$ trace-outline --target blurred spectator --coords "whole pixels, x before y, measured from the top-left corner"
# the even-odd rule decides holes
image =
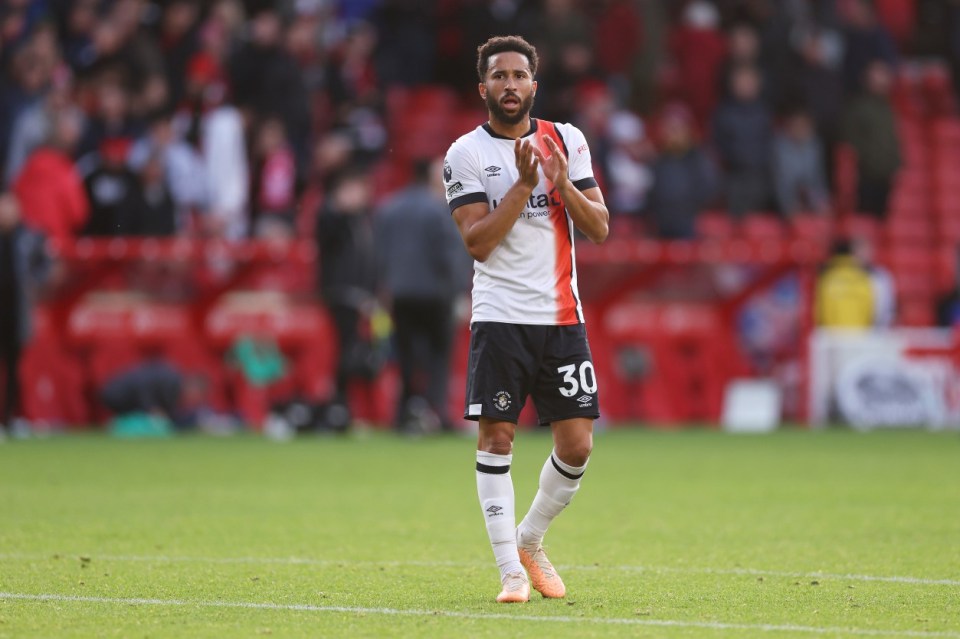
[[[534,3],[523,0],[498,0],[494,2],[487,0],[462,0],[459,8],[463,30],[462,40],[467,51],[469,59],[475,63],[477,45],[492,36],[516,34],[529,38],[536,32],[542,12]]]
[[[861,236],[853,241],[853,252],[859,263],[869,274],[873,290],[874,307],[873,326],[880,328],[888,328],[894,325],[896,318],[896,294],[895,281],[890,271],[875,261],[873,242]]]
[[[335,123],[341,123],[347,119],[349,109],[358,104],[372,104],[379,98],[379,83],[375,64],[373,59],[377,38],[376,30],[368,23],[359,23],[351,27],[342,43],[330,54],[326,71],[326,81]]]
[[[454,300],[467,289],[470,261],[464,250],[455,224],[451,221],[441,181],[442,167],[438,161],[418,160],[415,166],[413,182],[385,203],[375,216],[375,235],[379,279],[392,307],[396,353],[401,375],[401,390],[395,416],[395,426],[400,430],[426,427],[416,423],[424,417],[416,414],[417,404],[425,400],[444,431],[451,428],[447,404],[447,387],[454,330]]]
[[[51,86],[42,100],[22,111],[13,122],[12,135],[6,157],[5,176],[5,184],[11,185],[24,165],[28,156],[49,137],[51,126],[58,112],[68,110],[72,111],[74,116],[83,122],[86,115],[72,102],[73,81],[70,72],[62,66],[55,72]]]
[[[653,183],[648,200],[649,218],[656,236],[665,239],[692,239],[695,235],[695,220],[714,195],[716,179],[715,172],[708,157],[695,142],[692,117],[687,108],[672,104],[661,117],[660,129],[661,147],[659,154],[653,164]]]
[[[782,129],[775,134],[773,144],[773,177],[778,208],[783,215],[790,216],[803,212],[827,213],[830,201],[823,162],[824,154],[809,114],[798,109],[787,114]]]
[[[592,39],[594,43],[597,67],[617,89],[618,97],[624,100],[629,89],[629,80],[635,63],[645,43],[644,23],[635,3],[628,0],[602,0],[594,6],[597,13],[594,22],[594,30]]]
[[[726,41],[720,29],[720,16],[715,6],[705,0],[695,0],[685,6],[681,24],[672,31],[668,46],[676,68],[678,97],[690,106],[698,124],[703,124],[708,120],[717,100],[717,76],[726,52]]]
[[[842,4],[843,10],[842,15],[844,26],[844,56],[843,75],[844,85],[848,92],[856,93],[869,67],[877,61],[883,62],[888,67],[894,67],[897,62],[897,53],[895,43],[887,30],[879,21],[871,0],[847,0]]]
[[[99,6],[99,0],[76,0],[67,4],[62,40],[64,44],[64,56],[66,61],[74,71],[84,70],[92,64],[95,54],[92,48],[93,34],[98,20]]]
[[[228,88],[224,80],[216,74],[216,70],[204,65],[191,68],[187,80],[185,98],[174,119],[174,130],[185,131],[185,139],[199,151],[203,164],[203,173],[205,177],[206,207],[203,223],[207,235],[239,240],[247,235],[249,224],[249,168],[243,117],[239,110],[227,101]]]
[[[0,162],[6,159],[10,139],[13,134],[12,125],[21,114],[42,102],[44,94],[50,83],[57,62],[43,47],[35,46],[33,39],[23,45],[12,53],[7,69],[0,69]]]
[[[200,3],[195,0],[171,0],[164,9],[158,35],[158,40],[165,62],[166,75],[171,104],[179,104],[186,92],[186,84],[188,65],[199,45],[199,31]]]
[[[110,139],[124,139],[131,141],[137,138],[143,131],[143,126],[131,114],[130,95],[118,79],[108,75],[98,80],[95,91],[95,105],[77,149],[78,156],[98,151],[104,141]]]
[[[348,386],[352,380],[369,380],[375,372],[370,341],[361,332],[361,321],[368,322],[376,287],[376,255],[370,215],[370,188],[364,173],[352,168],[343,172],[334,181],[317,222],[317,241],[320,257],[320,293],[336,328],[339,348],[334,403],[346,407]]]
[[[437,42],[435,19],[435,10],[430,3],[424,3],[417,0],[382,0],[371,17],[378,34],[375,57],[377,74],[384,86],[398,85],[413,86],[425,84],[431,81],[434,71]]]
[[[176,234],[177,230],[176,206],[165,175],[165,164],[162,154],[156,153],[149,156],[140,168],[137,175],[139,183],[135,193],[135,207],[138,212],[135,234],[148,237],[168,237]]]
[[[151,109],[163,107],[168,98],[167,83],[164,74],[164,56],[152,33],[147,30],[145,22],[150,13],[142,0],[117,0],[111,3],[101,3],[100,12],[90,33],[91,39],[84,58],[77,69],[83,78],[101,82],[108,80],[121,85],[128,94],[128,113],[139,118]]]
[[[292,238],[294,231],[296,170],[293,154],[289,145],[282,121],[275,117],[268,117],[260,123],[254,144],[254,156],[255,170],[253,183],[254,191],[253,201],[256,207],[254,222],[254,235],[260,235],[266,226],[276,227]]]
[[[817,280],[815,295],[815,317],[817,325],[830,328],[865,329],[874,325],[876,304],[873,280],[868,272],[854,256],[851,244],[848,240],[840,240],[833,247],[831,256]]]
[[[769,164],[773,131],[771,113],[760,97],[761,79],[756,67],[745,66],[734,69],[731,75],[730,96],[721,103],[713,116],[713,140],[724,174],[727,208],[738,219],[748,212],[767,210],[770,202],[770,183]]]
[[[849,102],[844,113],[842,132],[843,139],[852,146],[857,158],[858,168],[858,209],[883,220],[887,214],[889,197],[893,179],[901,164],[900,148],[896,127],[896,117],[889,97],[892,81],[891,69],[884,62],[875,61],[866,68],[864,90]]]
[[[542,68],[546,69],[562,66],[561,61],[569,47],[574,46],[590,48],[593,43],[590,25],[574,0],[545,0],[535,31],[536,35],[535,40]]]
[[[33,298],[37,288],[47,276],[50,265],[46,254],[43,237],[26,227],[21,220],[19,204],[14,194],[0,192],[0,306],[3,310],[0,314],[0,365],[4,369],[3,407],[0,411],[0,441],[4,438],[6,429],[12,428],[21,418],[20,356],[31,335]]]
[[[547,0],[536,28],[533,42],[537,47],[540,58],[540,67],[538,74],[543,81],[540,85],[538,100],[533,110],[543,118],[554,121],[567,122],[575,119],[579,95],[587,85],[600,76],[595,64],[592,36],[588,22],[572,0]]]
[[[75,111],[63,111],[54,115],[47,141],[31,153],[13,185],[13,189],[19,199],[25,223],[51,238],[66,238],[74,236],[86,223],[89,213],[89,205],[81,177],[73,163],[71,155],[80,137],[82,121]]]
[[[230,80],[236,105],[259,117],[276,116],[282,120],[293,147],[299,166],[304,166],[309,152],[310,125],[309,100],[304,82],[296,62],[283,47],[284,26],[278,12],[271,8],[263,8],[252,17],[250,28],[250,40],[242,45],[230,64]]]
[[[816,127],[816,131],[823,145],[823,159],[827,180],[833,180],[833,150],[839,138],[839,124],[843,107],[844,91],[841,71],[843,47],[842,37],[838,31],[818,25],[798,31],[794,38],[797,57],[797,62],[785,82],[789,85],[786,90],[789,107],[808,109]]]
[[[727,46],[727,55],[719,71],[718,85],[720,95],[725,98],[730,97],[733,77],[736,70],[745,66],[757,68],[762,78],[761,87],[762,92],[766,91],[769,84],[768,79],[761,69],[761,49],[759,33],[751,24],[741,22],[734,25],[728,30],[726,38]],[[763,95],[769,105],[769,96]]]
[[[133,143],[128,160],[131,168],[142,175],[149,162],[156,161],[160,163],[163,190],[169,194],[174,208],[174,222],[176,230],[185,231],[191,228],[194,216],[205,212],[209,197],[209,180],[203,158],[195,147],[187,143],[177,132],[173,117],[168,113],[161,112],[154,115],[150,122],[146,134]]]
[[[115,434],[147,434],[120,432],[124,428],[129,428],[135,424],[134,420],[155,418],[162,420],[164,426],[183,431],[197,428],[212,411],[209,405],[209,380],[198,374],[186,374],[173,365],[161,359],[154,359],[120,372],[107,380],[99,391],[100,399],[113,415],[113,425]]]
[[[643,121],[636,115],[627,111],[618,111],[609,120],[607,139],[609,148],[604,159],[604,172],[607,178],[606,190],[612,214],[639,217],[646,207],[648,192],[651,188],[652,176],[649,164],[652,158],[653,151],[647,138]]]
[[[90,205],[90,215],[83,233],[91,236],[104,237],[137,235],[139,231],[142,199],[140,183],[136,174],[128,168],[126,161],[130,143],[126,138],[106,139],[101,143],[99,151],[86,157],[84,163],[88,172],[83,180]]]

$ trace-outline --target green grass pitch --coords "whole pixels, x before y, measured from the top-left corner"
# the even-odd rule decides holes
[[[600,433],[580,494],[547,535],[547,548],[569,587],[567,600],[545,600],[536,595],[527,605],[495,605],[499,583],[475,494],[473,440],[457,437],[408,440],[386,435],[302,439],[284,445],[254,437],[119,441],[92,434],[0,444],[0,637],[552,637],[960,637],[960,434],[904,431],[874,433],[783,431],[767,436],[733,436],[702,430],[667,433],[633,429]],[[524,513],[551,442],[544,432],[519,433],[513,467],[519,515]]]

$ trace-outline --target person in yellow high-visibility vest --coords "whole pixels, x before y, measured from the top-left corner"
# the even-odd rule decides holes
[[[834,246],[831,257],[825,265],[816,283],[815,312],[816,323],[820,326],[835,328],[870,328],[874,323],[876,300],[870,273],[853,254],[851,243],[846,240],[840,240]]]

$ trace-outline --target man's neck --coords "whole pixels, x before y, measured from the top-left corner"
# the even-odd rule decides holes
[[[488,121],[491,128],[494,132],[501,136],[513,139],[522,137],[530,132],[531,128],[531,120],[528,115],[518,123],[513,125],[504,123],[491,116]]]

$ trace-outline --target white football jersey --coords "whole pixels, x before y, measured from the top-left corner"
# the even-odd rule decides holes
[[[541,169],[540,180],[514,226],[485,262],[475,262],[472,298],[472,321],[485,321],[542,325],[567,325],[584,322],[577,286],[573,224],[554,186],[543,175]],[[492,212],[519,177],[514,150],[514,140],[498,134],[486,123],[454,141],[448,151],[443,168],[447,199],[451,212],[466,204],[486,201]],[[552,135],[568,158],[568,172],[571,182],[581,191],[598,186],[593,174],[589,148],[581,131],[572,125],[531,119],[531,129],[524,138],[532,137],[544,154],[550,155],[542,136]]]

